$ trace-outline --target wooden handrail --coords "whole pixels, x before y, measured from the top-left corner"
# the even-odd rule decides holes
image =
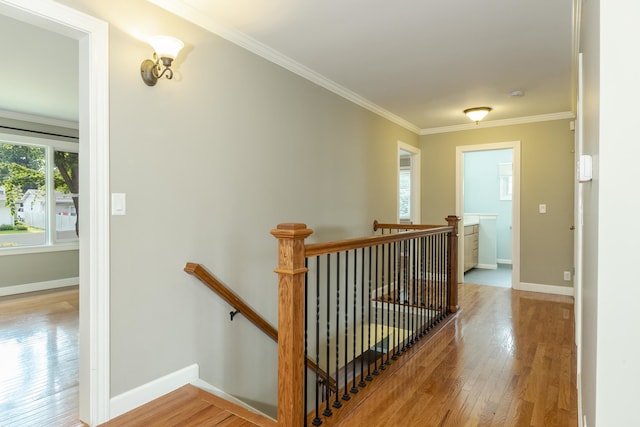
[[[302,223],[288,223],[280,224],[271,233],[278,241],[278,265],[275,270],[279,278],[278,292],[279,296],[279,328],[282,334],[278,346],[278,426],[289,427],[299,425],[308,414],[303,414],[304,395],[302,391],[307,387],[303,377],[303,369],[297,368],[304,365],[305,327],[305,316],[304,297],[305,275],[308,269],[305,259],[321,255],[344,252],[352,250],[440,234],[445,234],[448,238],[448,245],[446,279],[446,310],[450,313],[458,311],[457,262],[458,217],[453,215],[446,218],[448,225],[442,226],[395,224],[380,224],[374,221],[374,228],[385,228],[402,230],[410,228],[414,231],[342,240],[324,243],[305,244],[305,239],[314,232]]]
[[[305,256],[310,257],[349,250],[369,247],[381,244],[411,239],[451,231],[451,226],[444,226],[428,226],[429,228],[416,231],[412,231],[400,233],[370,236],[359,238],[347,239],[324,243],[318,243],[305,245]]]
[[[276,342],[278,341],[278,331],[263,318],[232,291],[219,281],[200,264],[188,262],[185,267],[184,271],[196,277],[220,296],[236,310],[244,316],[257,327],[270,337]]]
[[[277,343],[278,341],[278,331],[237,295],[221,282],[217,279],[204,267],[200,264],[196,263],[187,262],[184,271],[194,276],[216,293],[235,309]],[[315,362],[307,357],[306,363],[307,367],[313,371],[318,372],[318,376],[323,379],[329,388],[333,391],[337,391],[337,385],[335,379],[329,376],[327,373],[317,366]]]
[[[373,230],[376,231],[379,229],[402,230],[422,230],[442,227],[442,225],[415,224],[398,224],[384,223],[380,223],[376,220],[374,220],[373,225]]]

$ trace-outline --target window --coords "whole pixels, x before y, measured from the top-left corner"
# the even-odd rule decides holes
[[[78,206],[79,200],[78,187],[79,181],[77,143],[4,135],[0,135],[0,251],[18,247],[48,246],[66,242],[74,242],[78,240]]]
[[[399,180],[399,217],[402,222],[406,221],[411,222],[411,177],[412,173],[411,168],[411,161],[410,157],[401,157],[400,163]]]
[[[512,163],[499,163],[499,182],[500,200],[512,200],[513,186]]]

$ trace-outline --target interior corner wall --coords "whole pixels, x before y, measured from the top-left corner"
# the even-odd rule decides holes
[[[202,380],[275,416],[277,381],[277,345],[240,316],[229,321],[230,307],[183,269],[186,262],[200,262],[273,325],[277,325],[277,242],[269,232],[282,222],[305,222],[314,232],[309,241],[323,241],[371,234],[373,219],[392,223],[397,216],[397,141],[419,146],[417,135],[309,81],[142,0],[116,0],[108,2],[85,0],[62,0],[66,4],[110,23],[110,168],[111,192],[126,193],[126,215],[111,218],[111,315],[111,396],[116,396],[197,362]],[[168,30],[187,45],[174,62],[175,79],[161,79],[154,88],[146,86],[140,78],[140,62],[153,54],[143,38]]]
[[[520,234],[520,282],[556,286],[572,286],[571,282],[563,281],[563,271],[573,271],[573,210],[574,132],[570,130],[568,119],[499,127],[484,127],[480,124],[478,129],[420,136],[422,155],[422,223],[432,223],[456,212],[456,147],[461,146],[514,141],[521,141]],[[538,206],[543,203],[547,205],[547,214],[538,214]]]
[[[4,288],[25,285],[29,285],[50,283],[58,281],[68,283],[63,279],[76,279],[79,275],[79,269],[78,250],[70,250],[68,251],[42,252],[29,254],[4,255],[0,256],[0,288]]]
[[[582,382],[583,408],[589,426],[628,426],[638,424],[637,403],[637,386],[640,375],[640,341],[635,327],[640,323],[640,311],[636,308],[640,297],[640,288],[633,273],[639,255],[635,243],[640,237],[640,231],[633,226],[635,213],[640,211],[640,200],[635,193],[636,184],[640,178],[638,160],[640,156],[639,133],[634,109],[640,93],[637,83],[637,71],[640,60],[629,52],[635,51],[640,32],[635,17],[640,16],[640,3],[615,0],[584,2],[584,16],[583,48],[585,88],[585,153],[594,157],[594,179],[585,190],[585,228],[585,265],[591,274],[585,276],[583,310],[585,319],[583,326],[585,345],[581,355],[583,362]]]

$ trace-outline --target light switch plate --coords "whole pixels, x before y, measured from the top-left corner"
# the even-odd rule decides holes
[[[112,211],[112,215],[126,215],[126,193],[112,193],[111,203]]]
[[[546,204],[540,204],[539,207],[539,213],[544,214],[546,213]]]

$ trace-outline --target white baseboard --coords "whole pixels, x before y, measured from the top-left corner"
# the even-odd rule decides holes
[[[512,260],[510,259],[497,259],[497,263],[500,264],[513,264]]]
[[[498,268],[497,264],[478,264],[474,267],[476,268],[483,269],[496,269]]]
[[[28,284],[0,287],[0,296],[14,295],[19,294],[65,287],[79,285],[79,277],[73,277],[71,278],[67,278],[43,282],[39,282]]]
[[[574,296],[574,289],[572,286],[570,287],[551,285],[528,283],[521,282],[518,284],[514,284],[513,288],[519,290],[537,292],[553,294],[559,295]]]
[[[577,390],[578,412],[578,427],[587,427],[584,425],[586,420],[585,415],[583,415],[582,400],[582,398],[581,373],[577,373]],[[580,355],[577,356],[580,357]]]
[[[277,421],[276,420],[251,406],[239,399],[200,379],[197,380],[191,383],[191,384],[208,392],[216,396],[233,403],[248,410],[273,420],[273,421]]]
[[[183,386],[197,381],[199,377],[199,368],[198,364],[194,364],[169,374],[121,394],[110,399],[109,419],[112,419],[127,412],[145,404],[175,390]]]

